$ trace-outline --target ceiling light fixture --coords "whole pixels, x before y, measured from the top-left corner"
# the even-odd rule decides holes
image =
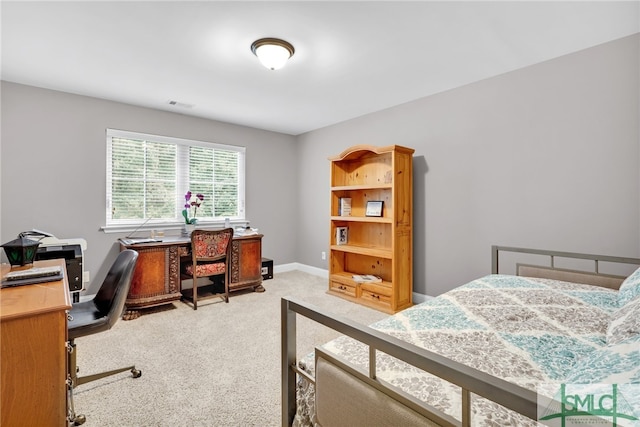
[[[283,40],[275,38],[262,38],[252,43],[251,48],[252,52],[256,55],[262,64],[267,68],[271,70],[276,70],[283,67],[288,59],[293,55],[295,51],[293,46],[289,43]]]

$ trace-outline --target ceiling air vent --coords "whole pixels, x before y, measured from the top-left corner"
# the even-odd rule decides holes
[[[173,100],[168,101],[168,103],[169,105],[182,108],[189,109],[193,108],[195,106],[192,104],[188,104],[180,102]]]

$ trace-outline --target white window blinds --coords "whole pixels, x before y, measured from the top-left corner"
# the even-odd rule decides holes
[[[182,223],[186,191],[204,194],[204,201],[197,213],[197,221],[201,223],[226,219],[244,219],[244,163],[245,147],[239,147],[108,129],[107,134],[107,226],[134,225],[150,220],[156,223]]]
[[[206,200],[212,200],[214,203],[206,203],[202,206],[203,214],[208,217],[237,217],[239,208],[238,203],[238,184],[239,156],[238,152],[219,149],[213,149],[192,145],[189,149],[189,188],[192,192],[204,194]]]

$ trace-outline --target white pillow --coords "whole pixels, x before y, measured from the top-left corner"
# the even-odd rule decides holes
[[[636,298],[614,312],[611,318],[607,329],[606,340],[608,345],[616,344],[629,338],[635,335],[640,336],[640,298]]]
[[[624,280],[619,289],[618,297],[619,307],[623,308],[622,307],[626,304],[639,296],[640,296],[640,268],[639,268]]]

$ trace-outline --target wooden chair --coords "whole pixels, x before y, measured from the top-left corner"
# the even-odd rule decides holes
[[[231,242],[233,235],[233,228],[226,228],[221,230],[194,230],[191,235],[191,249],[192,263],[186,265],[182,275],[182,279],[192,279],[192,289],[185,289],[182,291],[183,299],[190,300],[194,310],[197,310],[198,296],[197,279],[201,277],[211,278],[213,276],[223,275],[224,285],[224,292],[207,295],[206,298],[213,297],[221,297],[225,302],[229,303],[229,285]]]

